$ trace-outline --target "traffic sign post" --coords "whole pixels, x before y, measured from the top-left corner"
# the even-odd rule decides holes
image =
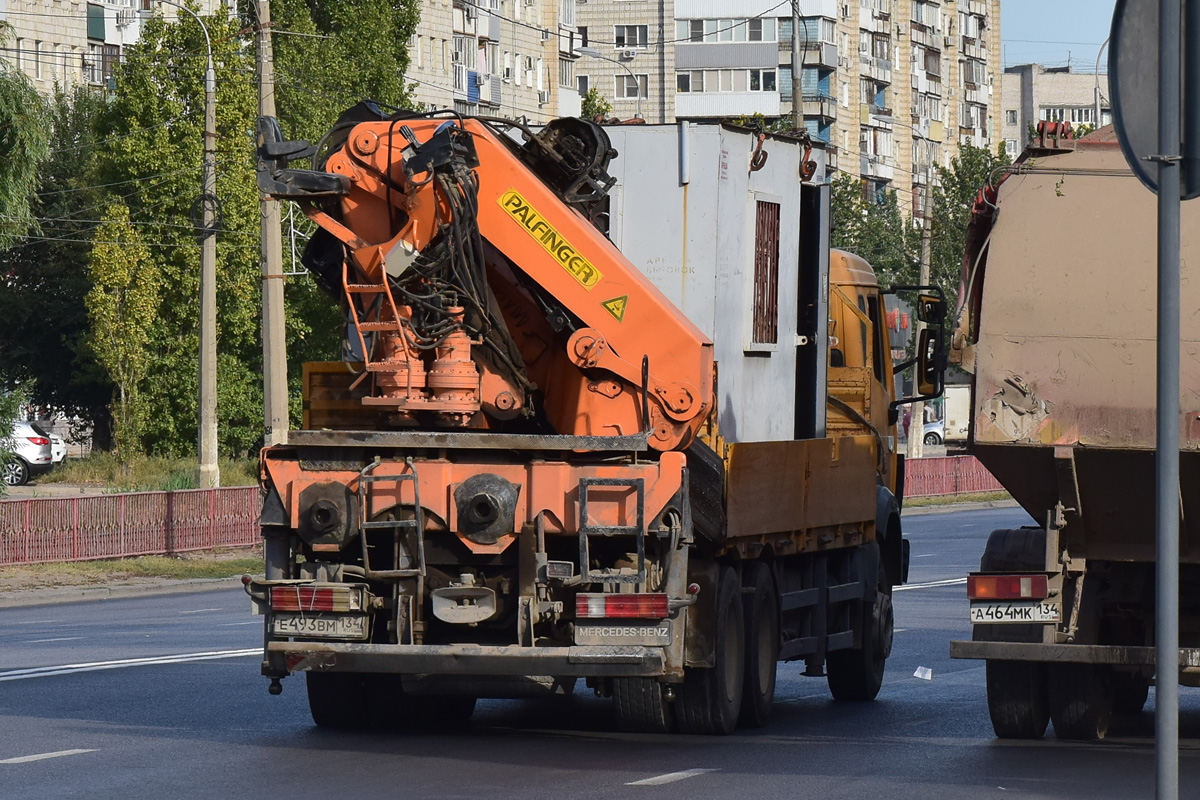
[[[1156,799],[1178,800],[1179,537],[1180,297],[1180,201],[1200,195],[1200,47],[1185,44],[1200,45],[1200,0],[1116,0],[1108,60],[1115,128],[1123,153],[1137,177],[1158,196],[1158,278],[1156,444],[1156,553],[1155,662]]]

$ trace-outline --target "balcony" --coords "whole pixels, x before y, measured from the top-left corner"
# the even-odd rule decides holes
[[[776,117],[780,115],[780,96],[778,92],[736,92],[698,93],[678,93],[675,98],[675,114],[677,118],[686,119],[732,117],[760,113],[767,117]]]
[[[460,99],[465,99],[468,89],[468,71],[465,64],[454,63],[452,73],[452,86],[456,97]]]
[[[804,95],[803,100],[803,114],[807,118],[835,119],[837,112],[835,99],[825,95]]]
[[[881,82],[890,84],[892,81],[891,62],[884,59],[874,58],[860,54],[860,74]]]

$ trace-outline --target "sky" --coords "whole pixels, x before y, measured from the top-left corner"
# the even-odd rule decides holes
[[[1116,0],[1001,0],[1001,17],[1002,59],[1004,66],[1025,63],[1038,63],[1049,66],[1070,65],[1082,71],[1092,72],[1101,45],[1108,38]],[[1100,65],[1101,72],[1106,71],[1107,49]]]

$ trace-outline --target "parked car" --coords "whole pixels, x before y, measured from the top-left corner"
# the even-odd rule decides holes
[[[939,445],[943,444],[945,437],[945,424],[943,419],[924,423],[923,438],[924,445]]]
[[[24,484],[32,477],[49,471],[53,465],[53,455],[49,435],[43,430],[31,423],[25,422],[16,422],[9,437],[4,444],[10,455],[3,466],[2,479],[7,486],[19,486]]]
[[[49,433],[49,437],[51,441],[52,459],[53,466],[62,463],[65,459],[67,454],[67,450],[65,442],[63,438],[57,434],[53,433]]]

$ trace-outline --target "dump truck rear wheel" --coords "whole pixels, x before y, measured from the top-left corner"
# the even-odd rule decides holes
[[[1079,663],[1056,663],[1047,665],[1047,673],[1050,716],[1057,737],[1061,739],[1080,740],[1096,740],[1105,738],[1113,709],[1114,693],[1109,679],[1111,670],[1102,665]]]
[[[996,736],[1003,739],[1038,739],[1044,736],[1050,718],[1047,691],[1045,665],[1035,662],[987,660],[986,665],[986,681],[988,706],[993,728]]]
[[[764,562],[756,562],[745,567],[743,575],[745,615],[745,632],[744,689],[739,723],[747,727],[764,727],[768,722],[775,694],[777,665],[780,641],[779,622],[779,602],[770,568]]]
[[[477,701],[473,695],[446,695],[406,696],[398,711],[401,715],[398,727],[420,730],[441,730],[461,726],[467,723],[473,714]]]
[[[306,671],[306,686],[310,712],[315,723],[320,727],[343,728],[365,728],[372,724],[370,676],[364,674],[335,672],[327,673]]]
[[[1046,534],[1045,529],[1035,528],[1023,528],[1019,529],[996,529],[989,535],[980,564],[980,570],[986,572],[1005,572],[1044,571],[1045,560]]]
[[[715,625],[714,664],[713,668],[686,668],[684,682],[679,691],[676,703],[676,716],[679,728],[683,733],[726,735],[735,729],[739,717],[743,694],[744,618],[740,589],[736,575],[730,567],[722,567],[718,586]]]
[[[876,697],[882,685],[886,660],[890,653],[894,629],[894,619],[892,605],[892,590],[882,563],[879,563],[875,601],[862,609],[861,648],[833,651],[827,655],[827,681],[832,695],[836,700],[869,701]]]
[[[633,678],[613,678],[612,683],[612,692],[619,729],[628,732],[665,733],[673,731],[674,723],[671,705],[665,699],[662,685],[653,678],[631,677]]]
[[[1124,715],[1135,715],[1142,712],[1148,699],[1149,685],[1149,679],[1138,673],[1113,670],[1110,677],[1113,691],[1113,713]]]

